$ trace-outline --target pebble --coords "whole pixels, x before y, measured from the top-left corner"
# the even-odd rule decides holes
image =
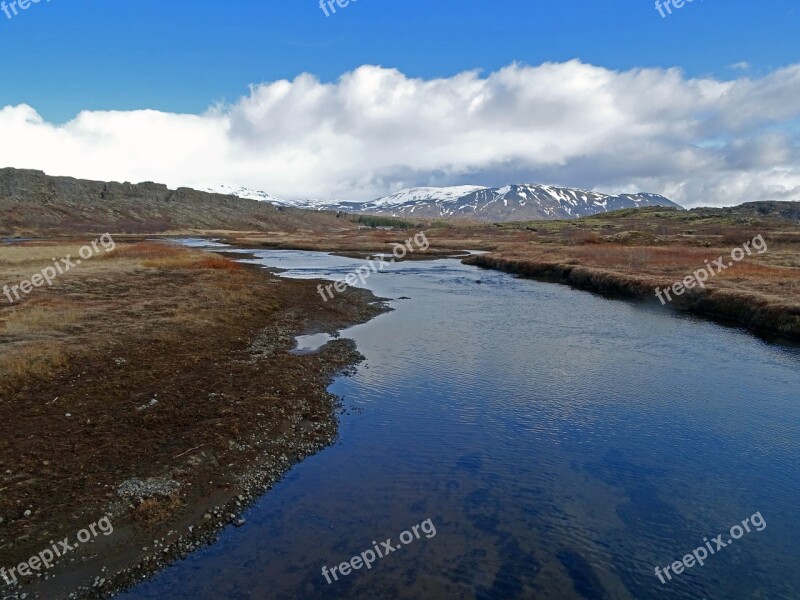
[[[146,498],[159,497],[169,497],[181,487],[179,482],[169,479],[165,479],[153,478],[144,480],[142,479],[135,478],[124,481],[118,488],[117,492],[119,496],[128,499],[142,500]]]

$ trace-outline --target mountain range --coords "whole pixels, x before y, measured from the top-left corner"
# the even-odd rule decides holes
[[[535,220],[570,219],[616,210],[649,206],[681,207],[664,196],[646,193],[610,195],[582,189],[534,184],[522,184],[495,188],[478,186],[422,187],[409,188],[371,201],[337,201],[329,202],[317,200],[283,201],[266,193],[232,186],[216,186],[206,191],[266,201],[281,205],[312,210],[329,210],[399,217],[462,219],[493,222]]]

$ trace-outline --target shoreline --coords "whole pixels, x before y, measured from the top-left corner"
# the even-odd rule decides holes
[[[428,231],[431,247],[426,252],[409,255],[403,260],[435,260],[441,258],[459,259],[465,264],[532,278],[610,297],[658,303],[654,294],[656,287],[667,288],[684,276],[666,273],[684,263],[693,264],[681,247],[668,245],[657,247],[624,246],[624,252],[646,254],[652,251],[674,252],[675,259],[667,268],[661,263],[650,268],[645,261],[634,269],[625,264],[598,265],[587,259],[597,248],[598,254],[608,249],[601,244],[596,246],[532,244],[530,239],[514,243],[500,237],[487,246],[485,241],[446,236],[436,231]],[[757,263],[756,268],[764,268],[764,274],[735,285],[709,282],[704,290],[688,288],[683,295],[674,297],[665,310],[680,311],[720,325],[741,328],[769,342],[800,344],[800,303],[780,286],[785,282],[778,277],[777,284],[769,280],[776,275],[767,271],[776,267],[771,264]],[[402,238],[405,232],[362,232],[352,236],[323,237],[312,241],[293,239],[269,243],[254,239],[248,240],[251,248],[260,246],[266,249],[319,251],[337,255],[359,258],[386,250],[388,243]],[[243,248],[247,246],[234,237],[225,240],[234,247]],[[795,270],[787,267],[785,274],[787,284],[797,275]],[[466,255],[466,246],[481,253]],[[700,249],[713,247],[705,242],[695,247]]]
[[[179,334],[160,327],[155,345],[116,344],[110,352],[100,337],[51,382],[30,382],[9,394],[3,413],[18,408],[45,418],[56,434],[73,439],[73,454],[59,454],[75,483],[41,476],[28,484],[42,488],[40,492],[5,498],[0,513],[0,566],[10,567],[48,546],[47,540],[69,534],[108,513],[115,531],[78,550],[23,586],[11,588],[0,580],[1,598],[111,598],[216,540],[226,527],[242,525],[241,514],[265,495],[295,464],[331,445],[337,437],[340,399],[326,391],[336,377],[349,374],[363,358],[351,340],[335,339],[314,354],[291,355],[296,336],[319,332],[334,333],[392,310],[368,290],[350,289],[324,306],[314,290],[321,280],[293,280],[276,277],[258,266],[238,265],[235,269],[215,254],[180,248],[175,251],[176,261],[214,262],[211,270],[180,272],[185,267],[161,266],[153,272],[122,273],[145,281],[121,283],[121,267],[104,265],[109,285],[143,286],[143,292],[157,293],[159,286],[174,285],[163,293],[166,305],[182,303],[181,293],[198,293],[235,279],[249,291],[223,298],[227,310],[241,310],[229,323],[206,326],[195,313],[181,317],[199,319]],[[113,489],[132,478],[179,481],[181,489],[172,497],[144,496],[131,500],[120,499]],[[122,447],[119,462],[132,465],[124,469],[115,461],[93,466],[95,475],[83,476],[84,467],[94,460],[79,443],[92,426],[91,436]],[[108,420],[109,425],[82,424],[71,432],[60,432],[61,423],[78,424],[41,408],[56,397],[57,411],[69,410],[78,417],[87,402],[92,405],[87,422]],[[118,409],[147,388],[158,389],[158,404],[141,412]],[[25,453],[35,453],[37,464],[53,465],[45,431],[39,440],[29,440]],[[112,423],[123,421],[140,422],[153,430],[152,441],[138,427],[127,425],[128,439],[118,439]],[[15,461],[14,439],[5,439],[0,457],[4,470]],[[17,467],[0,476],[0,487],[8,489],[9,478],[23,479],[16,471],[37,472],[33,464],[28,468]],[[13,517],[13,504],[24,506],[37,502],[31,518]],[[178,343],[193,346],[182,363],[172,355],[186,351],[171,343],[174,334]],[[124,321],[125,298],[114,298],[115,317]],[[0,324],[10,319],[22,307],[0,308]],[[190,277],[196,290],[182,292],[174,280]],[[86,480],[100,486],[103,480],[113,481],[99,493],[86,487]],[[181,399],[172,400],[169,386],[179,379]],[[50,507],[36,500],[47,490],[53,498]],[[105,394],[97,404],[76,398]],[[111,368],[120,374],[107,383]],[[150,369],[161,369],[164,375],[153,374]]]
[[[748,331],[766,340],[796,344],[800,343],[800,308],[793,313],[778,305],[770,305],[751,295],[716,289],[710,287],[705,290],[688,290],[685,295],[673,298],[671,310],[679,310],[721,325],[734,326]],[[574,289],[600,294],[609,297],[619,297],[643,301],[654,299],[654,287],[649,279],[581,265],[538,262],[521,259],[509,259],[489,254],[480,254],[464,258],[461,263],[532,278],[541,281],[566,285]],[[660,286],[669,288],[669,282],[665,279]]]

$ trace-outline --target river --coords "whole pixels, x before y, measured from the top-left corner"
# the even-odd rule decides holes
[[[366,357],[353,376],[337,378],[330,390],[344,398],[338,443],[301,463],[244,515],[246,526],[227,529],[218,541],[119,597],[126,599],[358,599],[665,598],[669,599],[800,598],[800,349],[766,343],[740,330],[727,328],[656,306],[604,298],[565,287],[466,266],[454,259],[398,263],[368,279],[367,288],[390,301],[394,311],[343,332]],[[248,262],[286,269],[283,277],[341,278],[364,261],[301,251],[256,251]],[[388,539],[402,548],[328,583],[322,573]],[[655,572],[720,535],[725,547],[662,583]],[[436,531],[402,545],[398,534],[427,520]],[[729,543],[731,527],[750,517],[750,531]]]

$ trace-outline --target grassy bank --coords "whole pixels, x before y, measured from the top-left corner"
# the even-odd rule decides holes
[[[493,237],[498,242],[489,254],[466,259],[468,263],[570,285],[579,289],[607,294],[615,294],[657,302],[656,289],[669,289],[702,268],[712,272],[702,286],[695,284],[679,294],[671,293],[664,309],[674,308],[718,321],[741,326],[760,334],[800,341],[800,226],[794,218],[786,218],[781,211],[800,209],[800,203],[776,203],[778,209],[764,216],[747,205],[730,209],[700,209],[693,211],[677,211],[657,208],[621,211],[573,221],[540,222],[504,224]],[[739,262],[731,258],[732,250],[751,246]],[[724,268],[712,264],[721,257]],[[758,238],[758,249],[754,248],[754,238]]]
[[[696,287],[674,297],[669,306],[721,322],[738,325],[763,335],[775,335],[800,342],[800,303],[792,289],[797,287],[797,279],[793,282],[782,279],[772,287],[785,294],[772,294],[766,279],[786,277],[783,269],[760,266],[742,266],[739,273],[709,285],[704,289]],[[574,258],[556,260],[530,256],[480,255],[464,259],[465,263],[531,277],[546,281],[566,284],[579,289],[604,294],[656,301],[655,290],[667,288],[704,263],[700,256],[685,257],[685,270],[681,271],[675,253],[665,253],[657,248],[649,248],[651,254],[670,257],[669,268],[657,270],[646,263],[633,267],[612,269],[608,267],[588,266]],[[622,256],[628,254],[627,249],[617,249]],[[700,262],[691,262],[692,257]]]

